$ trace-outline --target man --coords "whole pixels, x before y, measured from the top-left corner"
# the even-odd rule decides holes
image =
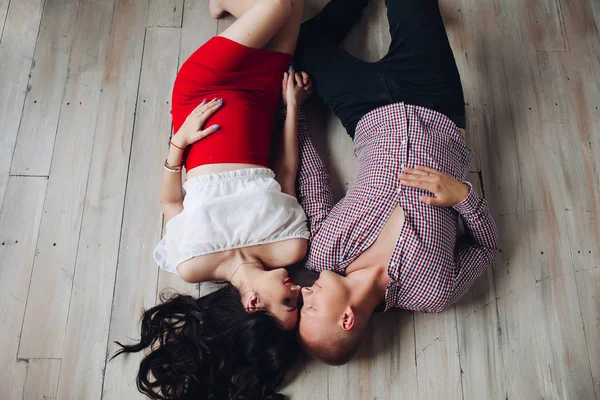
[[[313,148],[306,144],[309,139],[305,123],[299,125],[301,156],[297,195],[308,216],[312,234],[311,247],[304,267],[322,273],[312,287],[303,288],[304,305],[301,312],[299,330],[302,343],[310,354],[330,364],[344,364],[358,347],[373,310],[382,303],[386,311],[393,307],[438,313],[456,302],[482,273],[493,258],[498,248],[497,231],[485,201],[465,181],[473,155],[464,142],[465,113],[461,82],[436,0],[386,0],[392,42],[388,53],[380,62],[372,63],[357,60],[338,46],[359,18],[368,0],[332,0],[315,18],[302,25],[295,63],[312,76],[317,93],[339,118],[353,139],[358,166],[356,183],[334,207],[327,174]],[[463,240],[457,240],[458,215],[464,220],[467,232]]]

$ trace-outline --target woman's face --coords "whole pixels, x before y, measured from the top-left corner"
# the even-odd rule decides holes
[[[259,302],[264,307],[282,323],[284,329],[289,330],[294,329],[297,325],[299,312],[297,306],[299,296],[301,288],[299,285],[294,285],[288,274],[287,270],[283,268],[278,268],[264,273],[264,278],[259,281],[258,285],[255,289],[260,299]]]

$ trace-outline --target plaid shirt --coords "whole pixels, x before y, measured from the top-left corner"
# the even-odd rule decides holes
[[[349,189],[345,197],[334,206],[329,177],[311,141],[304,115],[300,113],[299,130],[300,162],[298,176],[298,198],[307,215],[311,232],[311,244],[304,268],[315,271],[331,270],[344,275],[347,267],[375,241],[396,206],[401,206],[405,214],[405,220],[388,267],[389,282],[385,296],[385,309],[396,307],[418,311],[439,312],[456,302],[485,270],[492,260],[498,248],[498,237],[495,224],[485,201],[471,188],[466,199],[453,207],[433,207],[420,202],[419,195],[431,195],[427,191],[400,185],[398,176],[404,167],[424,166],[434,168],[462,181],[466,178],[473,154],[466,146],[458,128],[448,118],[437,112],[418,106],[396,103],[372,111],[362,118],[356,128],[354,151],[358,164],[356,184]],[[458,217],[460,213],[468,233],[458,241]]]

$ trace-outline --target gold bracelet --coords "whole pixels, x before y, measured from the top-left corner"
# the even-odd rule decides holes
[[[182,168],[182,165],[174,166],[170,166],[172,165],[168,164],[168,160],[166,158],[164,165],[165,170],[166,170],[173,173],[181,172]]]

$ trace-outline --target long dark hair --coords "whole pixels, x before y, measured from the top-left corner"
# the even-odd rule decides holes
[[[221,289],[198,299],[186,295],[161,293],[161,304],[146,310],[142,316],[140,341],[133,345],[117,344],[121,347],[112,358],[124,353],[134,353],[147,349],[152,350],[142,359],[137,377],[138,390],[153,399],[169,400],[174,399],[286,399],[283,395],[275,393],[299,352],[294,331],[285,331],[277,319],[265,310],[248,313],[243,307],[239,291],[230,284]]]

